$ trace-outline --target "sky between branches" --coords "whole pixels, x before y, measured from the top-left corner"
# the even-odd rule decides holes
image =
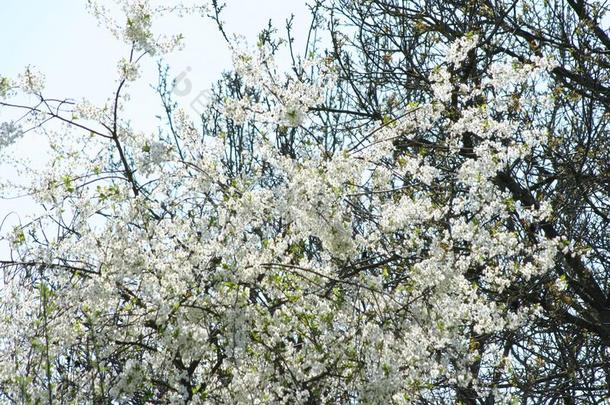
[[[2,5],[3,23],[0,28],[0,76],[16,77],[28,65],[35,67],[45,75],[45,96],[55,98],[88,99],[95,103],[101,103],[110,96],[117,78],[117,60],[128,55],[129,50],[102,27],[98,26],[94,17],[88,14],[85,0],[3,0]],[[176,101],[194,116],[198,111],[191,106],[199,95],[220,78],[222,71],[231,68],[231,55],[226,43],[212,20],[193,16],[169,22],[180,26],[159,26],[160,30],[170,33],[182,32],[185,37],[186,48],[163,59],[170,67],[170,77],[186,77],[192,85],[192,90],[185,95],[176,95]],[[226,0],[227,4],[222,17],[228,35],[242,35],[251,43],[255,43],[257,35],[270,19],[277,30],[285,30],[285,21],[294,13],[293,32],[297,49],[303,49],[310,20],[305,0]],[[129,90],[134,102],[130,103],[128,113],[140,130],[154,130],[157,123],[154,116],[161,113],[159,99],[151,88],[158,80],[157,64],[150,59],[144,66],[141,79]],[[34,204],[27,197],[7,200],[0,198],[0,232],[5,232],[26,219],[27,214],[34,213]],[[16,154],[30,161],[33,166],[42,165],[46,155],[44,138],[33,132],[23,138],[14,148]],[[0,162],[0,179],[17,180],[20,175],[15,169]],[[0,123],[15,118],[15,111],[0,110]],[[9,253],[8,247],[0,243],[0,258],[6,258]]]

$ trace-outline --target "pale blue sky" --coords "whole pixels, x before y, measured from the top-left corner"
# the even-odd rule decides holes
[[[45,96],[56,98],[89,99],[95,102],[102,102],[110,95],[116,80],[117,61],[128,53],[128,47],[116,40],[87,13],[84,0],[0,0],[3,21],[0,25],[0,76],[14,77],[28,65],[36,66],[46,77]],[[190,17],[169,28],[171,33],[182,32],[186,39],[186,49],[166,57],[175,76],[189,67],[189,79],[193,84],[193,94],[178,99],[186,109],[197,92],[206,89],[219,78],[222,71],[231,68],[230,52],[212,20]],[[227,6],[223,16],[228,34],[241,34],[254,44],[258,33],[271,18],[281,34],[285,33],[284,21],[295,13],[294,27],[297,49],[303,49],[310,21],[305,0],[226,0]],[[149,84],[156,82],[156,63],[152,60],[148,60],[141,80],[130,89],[132,100],[130,112],[140,129],[152,129],[156,123],[154,117],[158,107],[158,100],[150,90]],[[6,232],[33,211],[34,207],[28,199],[4,200],[0,198],[0,223],[9,213],[13,212],[5,222],[0,234]],[[35,166],[45,159],[45,143],[32,132],[19,144],[16,153],[32,160]],[[0,164],[0,178],[15,178],[17,172]],[[11,112],[0,109],[0,123],[11,118]],[[0,259],[7,256],[6,245],[0,244]]]
[[[97,26],[95,20],[85,10],[85,0],[0,0],[2,4],[3,23],[0,27],[0,74],[14,76],[28,64],[35,65],[47,75],[47,91],[77,98],[82,96],[93,97],[107,94],[108,86],[113,83],[117,59],[127,52],[126,47],[114,40],[108,32]],[[167,57],[176,71],[190,65],[193,69],[194,79],[203,83],[214,81],[223,69],[230,67],[230,56],[224,43],[213,22],[208,19],[186,18],[180,21],[180,26],[170,28],[185,34],[187,43],[186,50]],[[279,29],[283,29],[283,21],[294,12],[296,36],[302,42],[309,24],[309,18],[304,0],[227,0],[227,6],[224,16],[228,33],[240,33],[256,42],[256,35],[270,17]]]

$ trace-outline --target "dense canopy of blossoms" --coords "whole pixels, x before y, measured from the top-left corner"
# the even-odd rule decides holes
[[[151,54],[157,56],[178,46],[179,35],[160,39],[152,32],[155,9],[144,0],[123,2],[127,18],[124,27],[109,18],[101,3],[91,5],[93,12],[122,39],[133,45],[132,58],[120,60],[118,89],[104,106],[83,102],[70,107],[71,116],[39,105],[31,110],[29,125],[40,125],[61,117],[62,129],[48,132],[54,157],[26,190],[45,211],[4,236],[12,240],[12,265],[4,267],[0,306],[0,399],[14,402],[143,403],[147,401],[207,403],[410,403],[418,398],[451,397],[453,387],[460,386],[486,393],[493,389],[492,373],[513,367],[500,346],[478,347],[477,337],[517,328],[538,316],[539,307],[500,300],[504,291],[552,268],[557,252],[569,248],[566,241],[544,235],[539,225],[553,214],[545,200],[527,205],[514,198],[506,172],[518,173],[533,151],[550,140],[547,130],[526,122],[513,122],[507,112],[518,102],[525,106],[533,100],[515,100],[514,87],[531,86],[539,91],[538,108],[545,108],[545,77],[551,63],[543,58],[499,62],[476,83],[460,83],[457,73],[480,44],[478,35],[466,35],[448,47],[447,58],[429,77],[434,96],[425,102],[405,104],[398,119],[382,119],[358,133],[343,133],[344,144],[332,150],[325,148],[324,129],[311,113],[334,89],[337,78],[333,60],[310,54],[291,72],[282,72],[275,63],[275,49],[266,42],[252,49],[232,43],[236,73],[250,93],[226,98],[210,106],[236,125],[256,127],[257,137],[239,157],[248,167],[237,172],[226,166],[227,136],[221,132],[205,139],[181,108],[170,112],[171,127],[154,134],[141,131],[120,113],[127,100],[123,83],[138,79],[138,68]],[[42,78],[29,70],[16,80],[2,79],[1,95],[6,102],[22,92],[42,96]],[[12,122],[1,125],[0,148],[16,140],[20,130]],[[285,135],[298,138],[290,152],[280,146]],[[414,151],[399,147],[401,142],[421,145]],[[526,233],[513,224],[514,217],[529,227]],[[510,391],[504,391],[495,401],[510,401]],[[460,97],[459,111],[451,105],[454,97]],[[443,140],[427,148],[430,139]]]

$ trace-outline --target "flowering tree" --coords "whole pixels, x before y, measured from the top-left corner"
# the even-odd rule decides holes
[[[447,16],[445,32],[429,30],[429,19],[443,17],[435,2],[424,2],[428,13],[411,24],[370,24],[370,17],[391,20],[404,11],[390,2],[340,2],[312,6],[313,23],[306,51],[300,57],[292,47],[290,23],[286,42],[268,28],[253,48],[229,38],[235,68],[218,83],[202,116],[201,129],[171,97],[173,84],[162,71],[157,92],[168,117],[157,133],[142,132],[124,113],[130,83],[138,79],[141,66],[181,45],[181,35],[158,37],[152,24],[165,13],[207,12],[223,31],[220,5],[155,6],[144,0],[122,2],[124,25],[100,4],[90,3],[93,14],[132,50],[120,63],[116,88],[103,106],[46,97],[42,77],[31,69],[15,79],[1,78],[1,106],[27,112],[19,122],[3,123],[0,143],[4,148],[30,128],[48,135],[54,157],[26,189],[44,213],[4,235],[12,244],[12,257],[2,262],[4,281],[1,294],[0,395],[7,402],[178,403],[496,403],[546,396],[527,384],[544,365],[543,351],[531,353],[538,370],[522,357],[554,331],[544,330],[545,325],[573,324],[608,343],[607,324],[585,314],[602,290],[597,264],[586,257],[594,245],[556,224],[565,213],[548,187],[558,187],[550,177],[552,152],[564,146],[560,122],[551,127],[545,119],[557,114],[556,72],[565,69],[556,55],[495,53],[503,39],[471,15],[462,26]],[[400,78],[389,38],[405,40],[423,59],[405,82]],[[588,387],[572,393],[572,401],[585,394],[599,400],[608,393],[597,382],[609,374],[601,363]],[[23,105],[13,100],[22,92],[35,96],[37,105]],[[282,51],[291,55],[291,70],[279,68]],[[327,50],[317,36],[325,27],[331,32]]]

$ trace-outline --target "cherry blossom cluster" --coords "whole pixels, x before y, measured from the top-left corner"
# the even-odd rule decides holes
[[[183,109],[173,112],[171,135],[142,132],[120,116],[119,97],[98,108],[85,101],[74,108],[79,121],[96,121],[101,129],[89,132],[72,126],[49,134],[54,156],[28,190],[46,211],[10,234],[15,266],[5,268],[0,305],[0,393],[11,400],[41,402],[60,397],[82,402],[98,399],[105,402],[154,401],[177,403],[295,403],[317,402],[408,403],[457,385],[485,392],[495,388],[473,376],[470,365],[479,361],[490,367],[512,367],[498,346],[479,350],[475,337],[517,328],[540,313],[536,306],[515,306],[493,299],[520,281],[545,274],[553,265],[561,242],[548,238],[534,225],[553,214],[549,203],[526,207],[507,190],[503,176],[547,140],[546,131],[502,118],[514,82],[533,83],[543,77],[550,64],[539,58],[530,64],[499,64],[478,87],[465,88],[453,74],[477,48],[477,35],[463,37],[450,48],[449,57],[430,77],[433,97],[428,103],[405,105],[402,117],[379,123],[358,145],[329,153],[314,142],[299,142],[292,153],[283,152],[276,141],[283,131],[320,131],[311,110],[321,105],[337,81],[332,69],[314,58],[303,63],[307,69],[322,65],[314,79],[284,72],[275,64],[273,52],[264,45],[253,50],[233,44],[235,72],[260,97],[227,99],[213,106],[236,125],[256,127],[260,134],[248,152],[254,167],[236,176],[222,165],[227,146],[222,135],[203,140]],[[123,1],[127,25],[116,23],[101,3],[90,2],[93,12],[119,36],[147,53],[161,53],[174,48],[153,35],[152,20],[161,12],[143,1]],[[119,61],[121,80],[137,80],[137,62]],[[23,91],[38,91],[42,81],[37,75],[21,76]],[[451,97],[460,93],[464,102],[456,115]],[[518,218],[527,228],[510,227],[508,218]],[[418,146],[403,149],[397,141]]]

